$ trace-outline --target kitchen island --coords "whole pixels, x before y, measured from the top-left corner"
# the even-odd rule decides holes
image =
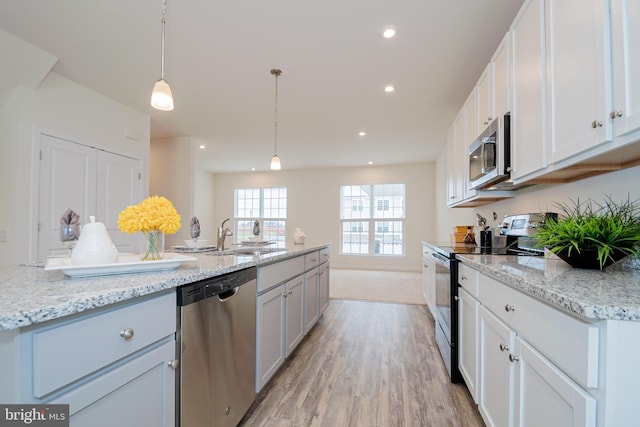
[[[328,243],[320,244],[291,245],[284,249],[242,250],[199,253],[173,270],[92,277],[67,277],[60,271],[47,271],[41,266],[15,266],[1,267],[0,292],[0,359],[3,363],[0,369],[0,403],[29,405],[46,404],[68,404],[72,425],[79,426],[143,425],[174,426],[176,421],[176,370],[180,365],[180,358],[176,351],[177,311],[176,287],[254,267],[258,267],[258,283],[263,270],[264,279],[280,275],[283,281],[290,278],[290,265],[300,267],[292,273],[305,276],[304,289],[309,288],[316,307],[320,307],[319,291],[328,300],[328,276],[324,287],[320,284],[319,271],[328,271]]]
[[[456,254],[458,261],[460,371],[487,425],[610,426],[634,425],[640,416],[636,391],[640,378],[637,356],[640,352],[640,270],[614,265],[604,271],[573,269],[561,260],[536,257]]]

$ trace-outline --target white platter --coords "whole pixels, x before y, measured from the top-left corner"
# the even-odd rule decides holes
[[[44,269],[47,271],[60,270],[70,277],[85,277],[109,275],[171,270],[177,268],[182,262],[193,261],[197,261],[197,258],[169,252],[165,252],[163,259],[155,261],[140,261],[141,254],[135,254],[127,253],[118,255],[117,262],[111,264],[93,265],[72,265],[70,257],[54,257],[48,258]]]

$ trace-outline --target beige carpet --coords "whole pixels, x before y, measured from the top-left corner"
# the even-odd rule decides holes
[[[406,272],[338,269],[330,268],[330,299],[358,300],[422,305],[426,304],[422,291],[422,274],[418,272]]]

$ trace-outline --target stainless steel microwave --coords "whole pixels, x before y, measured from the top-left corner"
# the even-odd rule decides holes
[[[508,113],[503,116],[499,117],[492,122],[488,126],[470,146],[468,152],[469,182],[469,188],[474,189],[483,189],[494,185],[499,182],[509,179],[510,175],[510,114]]]

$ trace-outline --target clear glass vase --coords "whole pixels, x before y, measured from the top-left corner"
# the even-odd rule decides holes
[[[144,238],[144,245],[141,259],[144,261],[153,261],[163,259],[164,255],[164,245],[165,237],[163,232],[159,230],[153,230],[151,231],[143,231]]]

